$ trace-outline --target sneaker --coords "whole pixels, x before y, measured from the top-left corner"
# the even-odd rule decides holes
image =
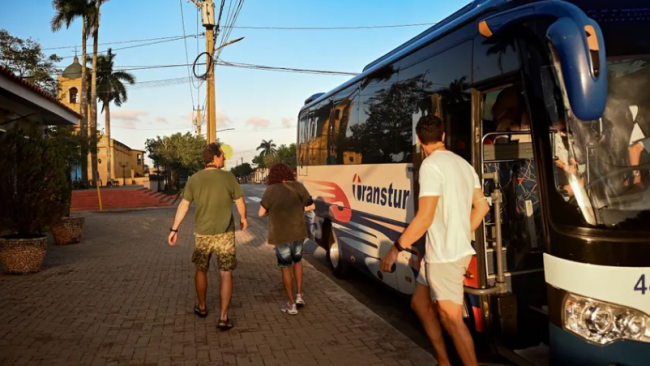
[[[301,307],[305,305],[305,302],[301,293],[297,293],[295,302],[298,307]]]
[[[297,307],[296,304],[290,305],[287,302],[286,304],[282,306],[281,311],[290,315],[297,315],[298,313]]]

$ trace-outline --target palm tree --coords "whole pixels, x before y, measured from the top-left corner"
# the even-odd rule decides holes
[[[276,148],[276,144],[272,141],[274,140],[268,140],[270,141],[263,140],[259,147],[255,150],[262,150],[260,154],[260,156],[266,157],[267,156],[271,156],[275,155],[277,151]]]
[[[91,0],[53,0],[52,5],[56,12],[51,21],[51,29],[55,32],[59,31],[65,25],[67,29],[77,17],[82,19],[82,59],[81,63],[82,67],[82,82],[80,96],[81,101],[80,106],[82,118],[80,125],[81,136],[87,139],[88,135],[88,104],[87,81],[87,69],[86,65],[87,61],[87,39],[90,34],[93,16],[95,9],[95,3]],[[84,158],[81,161],[82,178],[84,182],[88,182],[88,176],[87,161],[86,157],[88,153],[87,148],[83,147],[81,153]]]
[[[110,47],[107,54],[98,56],[97,65],[97,84],[98,88],[97,97],[102,103],[102,112],[105,112],[105,132],[108,142],[107,167],[107,181],[110,182],[112,177],[111,162],[111,151],[110,108],[111,101],[119,108],[128,98],[124,83],[135,84],[135,76],[125,71],[119,70],[114,70],[114,59],[116,55],[112,53]]]
[[[90,123],[92,136],[92,140],[97,138],[97,74],[98,44],[98,37],[100,18],[101,14],[100,9],[102,4],[109,0],[94,0],[95,9],[92,15],[92,22],[93,30],[92,34],[93,38],[93,61],[91,85],[90,114]],[[97,155],[97,149],[95,149],[92,154],[92,165],[93,175],[98,174]],[[94,177],[93,181],[96,181],[97,177]]]

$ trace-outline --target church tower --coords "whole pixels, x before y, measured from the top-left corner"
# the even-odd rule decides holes
[[[82,67],[77,56],[75,56],[73,63],[67,67],[59,78],[60,89],[60,101],[71,109],[81,114],[81,95]]]

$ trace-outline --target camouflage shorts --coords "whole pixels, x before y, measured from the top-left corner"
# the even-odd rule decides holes
[[[210,265],[210,260],[213,253],[217,256],[218,267],[220,271],[231,271],[235,269],[237,264],[235,246],[235,232],[227,232],[227,233],[212,235],[203,235],[195,234],[195,249],[192,257],[192,261],[199,270],[207,272]]]

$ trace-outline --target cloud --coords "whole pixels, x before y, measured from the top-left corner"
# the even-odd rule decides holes
[[[255,129],[268,127],[270,124],[270,120],[266,119],[263,119],[259,117],[250,117],[246,122],[247,125],[252,125]]]
[[[156,118],[154,119],[156,122],[165,123],[163,124],[168,124],[168,123],[167,119],[161,116],[156,116]]]
[[[148,111],[136,111],[122,110],[118,110],[116,111],[112,111],[111,114],[111,119],[114,119],[126,121],[140,121],[140,117],[142,117],[148,115]]]
[[[223,112],[217,112],[216,115],[217,126],[225,126],[233,122],[227,114]]]
[[[120,127],[126,129],[135,129],[136,127],[134,121],[126,120],[121,120],[121,122]]]
[[[287,117],[283,117],[282,120],[282,126],[286,128],[292,127],[292,125],[293,119]]]

